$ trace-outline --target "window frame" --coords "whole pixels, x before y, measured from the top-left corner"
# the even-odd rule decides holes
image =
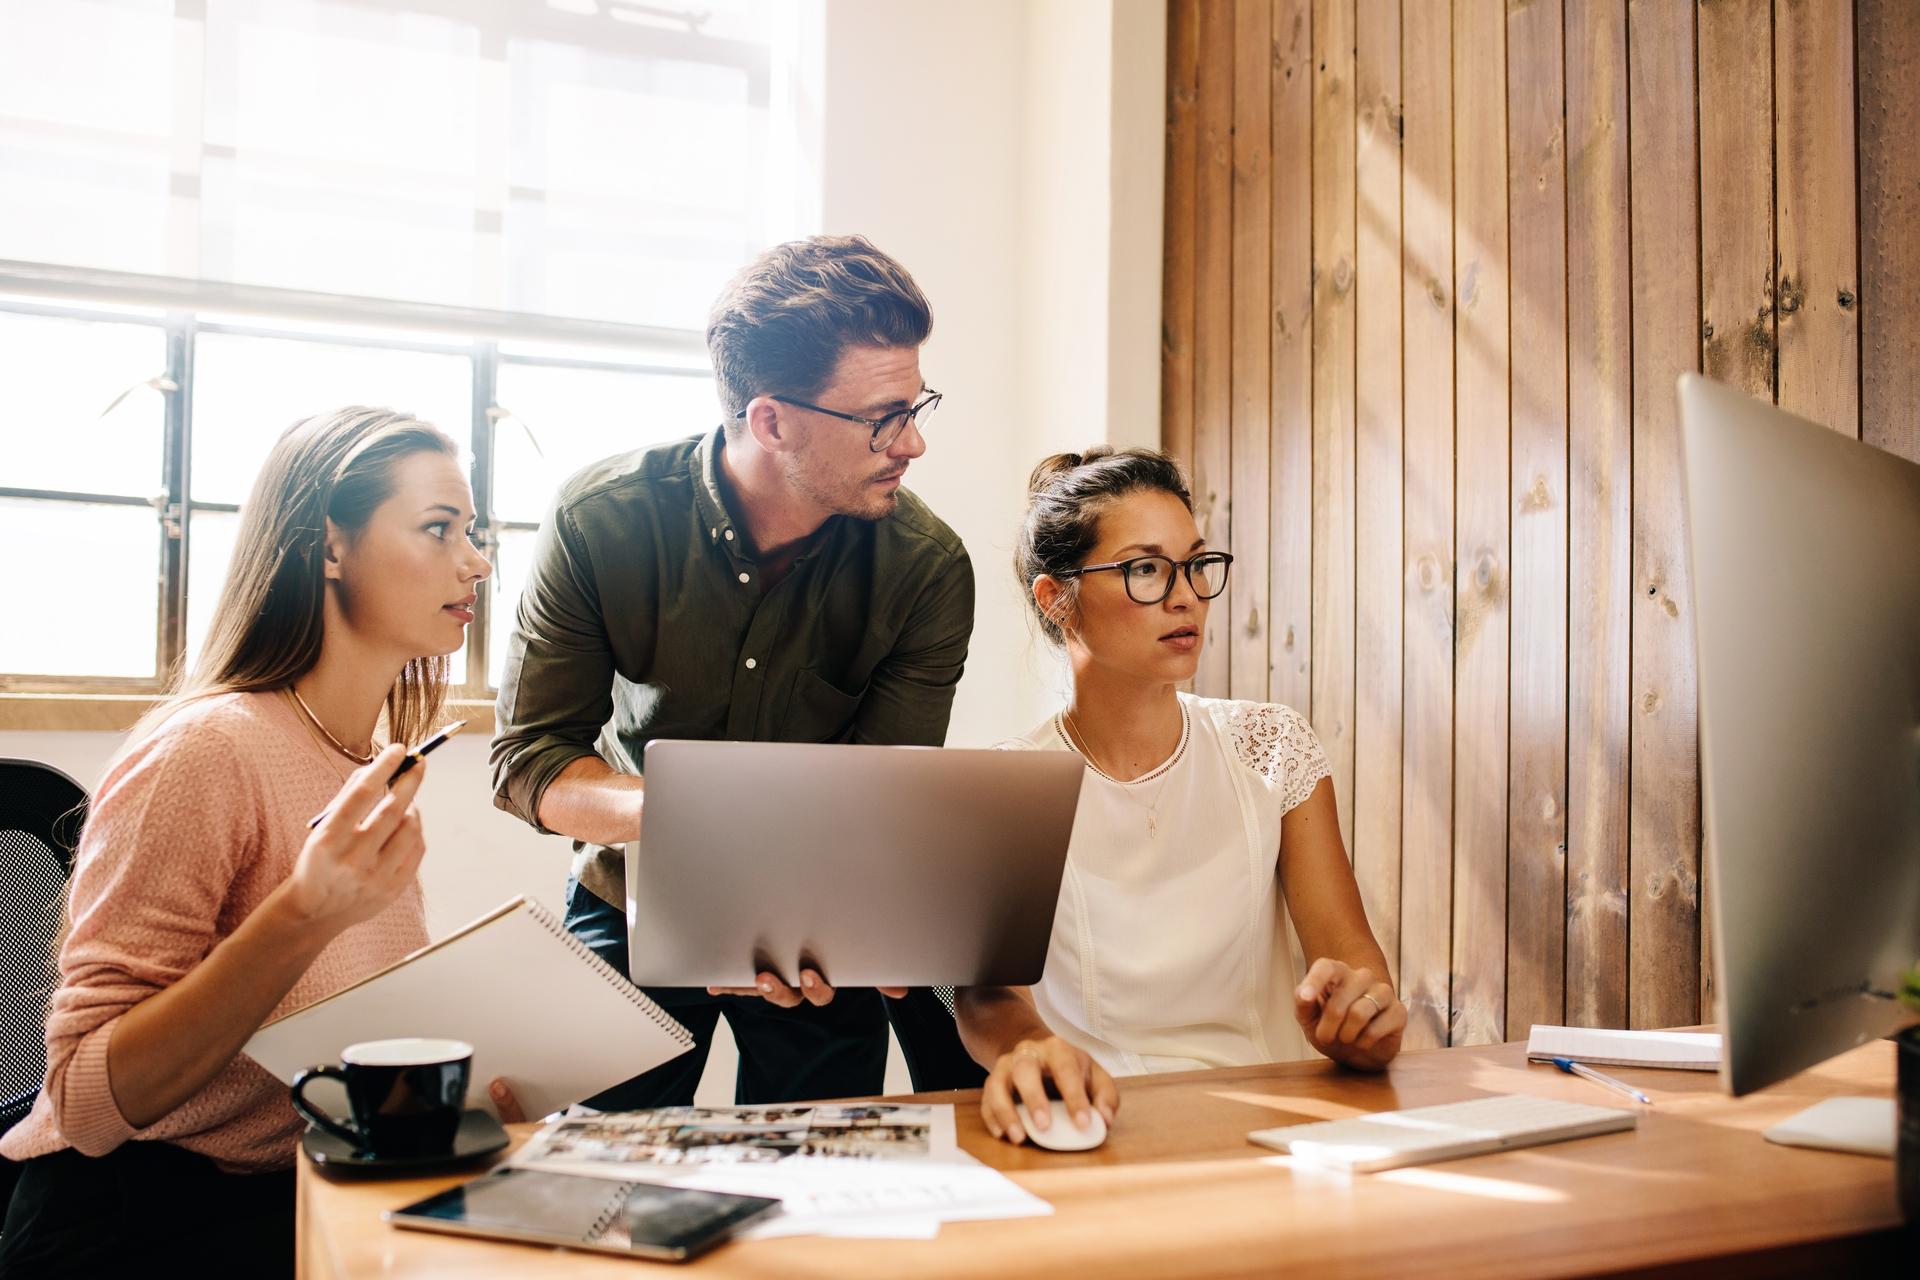
[[[130,724],[140,708],[163,696],[185,653],[193,511],[237,513],[238,504],[193,499],[190,489],[196,344],[203,333],[467,358],[472,372],[468,424],[437,423],[467,449],[476,514],[475,542],[494,559],[501,531],[535,531],[539,522],[498,519],[493,510],[494,435],[502,419],[496,393],[502,367],[521,365],[711,380],[703,332],[372,299],[0,261],[0,313],[154,327],[165,333],[168,388],[155,391],[164,398],[161,484],[152,498],[0,486],[0,498],[153,508],[158,526],[159,603],[154,676],[43,675],[0,671],[0,698],[15,705],[0,709],[0,728],[95,727],[102,716]],[[465,680],[449,690],[450,701],[483,706],[492,702],[489,646],[496,593],[483,589],[467,634]],[[517,350],[524,343],[566,349],[547,352]]]

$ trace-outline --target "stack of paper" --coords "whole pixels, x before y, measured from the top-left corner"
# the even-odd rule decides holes
[[[644,1180],[719,1192],[776,1197],[783,1201],[782,1215],[747,1233],[749,1237],[804,1234],[932,1239],[943,1222],[1049,1215],[1052,1207],[957,1148],[952,1105],[870,1104],[715,1108],[688,1107],[567,1117],[548,1125],[513,1158],[513,1165],[618,1180]]]

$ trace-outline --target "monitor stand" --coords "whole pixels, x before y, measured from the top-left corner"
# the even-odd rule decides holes
[[[1844,1096],[1829,1098],[1799,1112],[1765,1131],[1763,1136],[1776,1143],[1885,1157],[1894,1156],[1896,1141],[1896,1103],[1891,1097]]]

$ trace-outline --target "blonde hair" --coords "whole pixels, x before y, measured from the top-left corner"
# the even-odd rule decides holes
[[[349,534],[357,533],[392,491],[393,464],[416,452],[436,452],[457,458],[458,446],[439,429],[390,409],[353,406],[298,422],[284,432],[268,454],[241,513],[234,556],[219,594],[211,628],[195,666],[129,734],[128,747],[138,743],[186,704],[221,694],[286,690],[319,662],[324,619],[326,526],[328,521]],[[389,739],[412,742],[423,736],[439,719],[449,679],[450,659],[439,655],[412,658],[403,668],[387,698],[385,717]]]

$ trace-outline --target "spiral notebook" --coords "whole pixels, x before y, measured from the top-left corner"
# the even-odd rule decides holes
[[[1666,1031],[1644,1031],[1584,1028],[1534,1024],[1531,1028],[1527,1057],[1533,1061],[1548,1061],[1557,1057],[1573,1058],[1585,1064],[1713,1071],[1721,1065],[1722,1039],[1719,1034]]]
[[[243,1050],[283,1082],[309,1066],[338,1062],[342,1048],[358,1042],[401,1037],[452,1038],[474,1047],[469,1105],[492,1109],[485,1085],[495,1077],[507,1078],[529,1120],[550,1114],[669,1060],[693,1047],[692,1037],[676,1020],[567,931],[562,921],[533,900],[518,896],[473,922],[353,986],[264,1025]]]

